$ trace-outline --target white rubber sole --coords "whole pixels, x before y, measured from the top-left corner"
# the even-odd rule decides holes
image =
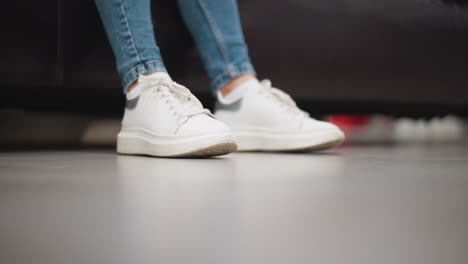
[[[227,132],[192,136],[164,136],[156,135],[144,129],[136,129],[122,128],[117,137],[117,152],[121,154],[134,155],[146,155],[160,157],[208,157],[224,155],[236,151],[237,147],[234,137],[231,133]]]
[[[331,130],[333,131],[319,131],[314,133],[302,134],[288,134],[275,132],[261,131],[234,131],[234,133],[238,147],[238,151],[306,151],[330,149],[340,145],[344,142],[345,138],[344,134],[340,131]]]

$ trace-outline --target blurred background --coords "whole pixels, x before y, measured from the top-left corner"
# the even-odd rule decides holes
[[[260,78],[272,79],[274,86],[282,88],[293,96],[301,107],[316,117],[334,122],[346,131],[349,143],[407,143],[462,142],[468,129],[468,1],[464,0],[266,0],[239,0],[240,12],[251,56]],[[0,82],[2,98],[0,108],[0,147],[39,146],[114,146],[124,106],[124,98],[115,68],[112,52],[92,0],[73,1],[57,0],[38,1],[8,1],[2,4],[0,15],[3,35],[0,48],[3,52],[0,62]],[[213,98],[208,87],[208,81],[191,37],[180,19],[175,0],[157,0],[152,5],[157,39],[168,68],[175,80],[190,87],[208,108],[212,108]]]

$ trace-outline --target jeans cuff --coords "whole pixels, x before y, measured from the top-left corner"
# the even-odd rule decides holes
[[[244,64],[236,66],[233,66],[229,67],[229,70],[217,76],[212,82],[211,86],[212,90],[216,93],[220,88],[230,81],[239,76],[247,73],[251,73],[255,75],[256,75],[256,73],[252,65],[253,64],[247,63],[249,64]]]
[[[167,71],[162,61],[148,61],[146,62],[142,62],[140,63],[136,66],[126,73],[122,79],[122,84],[124,88],[124,93],[126,93],[128,89],[128,87],[138,80],[139,75],[144,75],[152,72],[159,71]]]

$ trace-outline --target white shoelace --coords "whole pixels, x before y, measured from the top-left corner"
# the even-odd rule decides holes
[[[274,87],[272,87],[271,81],[267,79],[260,81],[261,86],[269,93],[273,95],[276,99],[283,103],[288,107],[295,112],[305,116],[306,117],[310,117],[309,113],[308,113],[304,111],[299,108],[298,107],[296,103],[291,97],[291,96],[279,89]]]
[[[167,88],[168,93],[167,94],[168,97],[167,102],[176,105],[171,99],[173,98],[177,100],[177,105],[181,106],[178,107],[185,116],[189,117],[201,114],[205,114],[209,115],[213,117],[212,113],[207,109],[203,108],[203,107],[199,100],[185,87],[171,80],[166,79],[162,78],[155,78],[150,76],[146,76],[140,75],[139,80],[140,83],[148,85],[157,90],[162,89],[163,87]]]

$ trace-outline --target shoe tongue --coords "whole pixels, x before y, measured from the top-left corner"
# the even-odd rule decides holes
[[[144,77],[143,81],[153,85],[159,85],[160,88],[165,90],[172,97],[177,101],[177,105],[178,109],[188,116],[192,115],[196,115],[196,114],[205,112],[201,103],[187,88],[173,81],[169,78],[154,78],[154,75],[149,77]]]
[[[156,72],[146,75],[140,75],[138,80],[138,84],[130,91],[126,94],[127,100],[131,100],[134,99],[140,95],[141,93],[147,89],[152,87],[151,82],[155,82],[159,80],[166,80],[170,82],[172,82],[172,80],[170,76],[165,72]]]
[[[274,96],[278,100],[289,107],[294,110],[298,113],[307,117],[309,116],[309,114],[298,107],[296,103],[291,97],[291,96],[279,89],[271,86],[271,82],[268,80],[264,80],[261,82],[261,86],[268,92]]]

